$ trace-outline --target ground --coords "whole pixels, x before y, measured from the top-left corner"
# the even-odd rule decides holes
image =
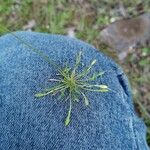
[[[125,0],[121,1],[117,0],[91,0],[58,0],[60,1],[52,0],[13,0],[0,0],[0,27],[7,27],[10,31],[23,30],[32,30],[41,32],[45,32],[59,34],[69,34],[70,36],[74,36],[85,41],[94,45],[98,49],[102,49],[104,53],[115,59],[124,69],[129,78],[133,92],[133,96],[135,107],[139,115],[139,116],[143,118],[147,126],[147,140],[150,145],[150,80],[150,47],[142,47],[137,49],[128,55],[126,59],[122,62],[119,61],[116,53],[109,51],[105,45],[101,44],[100,39],[100,33],[102,29],[112,22],[123,17],[123,14],[120,13],[120,8],[124,7],[127,14],[131,17],[133,17],[145,12],[150,12],[150,1],[148,0],[143,1],[139,0]],[[8,31],[0,29],[0,35],[2,35]]]

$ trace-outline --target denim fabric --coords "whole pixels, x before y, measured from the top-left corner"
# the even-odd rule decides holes
[[[52,60],[62,68],[67,62],[70,67],[75,63],[76,55],[81,49],[83,53],[82,60],[82,65],[78,71],[81,71],[83,67],[87,66],[95,58],[97,61],[91,72],[102,71],[106,71],[103,77],[99,77],[95,82],[96,83],[106,84],[113,90],[106,93],[85,92],[88,96],[90,104],[89,108],[85,106],[83,100],[78,103],[73,103],[71,118],[71,122],[67,128],[64,124],[64,121],[67,115],[69,105],[68,101],[58,100],[58,97],[49,95],[40,99],[35,98],[34,94],[46,88],[51,86],[47,79],[54,76],[58,73],[57,69],[48,63],[29,48],[27,47],[10,34],[0,37],[0,150],[148,150],[145,136],[146,130],[145,126],[142,120],[138,118],[134,110],[129,84],[127,79],[121,68],[112,60],[90,45],[79,40],[59,35],[54,35],[30,32],[15,32],[15,34],[33,46],[44,52]]]

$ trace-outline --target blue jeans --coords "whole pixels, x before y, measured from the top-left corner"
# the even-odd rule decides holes
[[[29,44],[45,53],[48,57],[61,67],[63,68],[67,62],[70,67],[74,65],[77,53],[82,50],[83,54],[82,61],[82,65],[78,71],[82,70],[84,66],[86,66],[94,59],[98,60],[92,69],[92,72],[105,71],[104,75],[96,79],[95,84],[99,83],[108,85],[112,89],[108,92],[103,93],[91,92],[85,92],[90,102],[89,108],[85,106],[82,100],[77,103],[73,103],[73,106],[71,114],[71,121],[67,128],[64,124],[64,120],[69,106],[68,101],[58,100],[58,96],[53,96],[49,95],[37,100],[34,95],[38,92],[46,88],[52,86],[48,79],[55,76],[58,72],[57,69],[42,58],[16,38],[10,34],[0,37],[0,150],[148,150],[145,136],[146,132],[146,127],[142,120],[138,118],[134,110],[131,94],[131,90],[126,76],[120,67],[112,60],[96,49],[92,46],[79,40],[59,35],[53,35],[30,32],[15,32],[14,34],[18,36]]]

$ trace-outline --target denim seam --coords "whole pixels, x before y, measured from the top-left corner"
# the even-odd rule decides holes
[[[131,112],[132,111],[129,104],[128,103],[129,99],[131,99],[131,96],[129,88],[126,82],[127,82],[125,79],[125,75],[123,71],[122,73],[118,73],[117,76],[119,82],[121,86],[124,91],[124,92],[127,96],[127,100],[128,108],[130,108]],[[129,126],[131,130],[132,134],[131,132],[132,136],[131,135],[133,142],[133,150],[134,150],[136,146],[138,149],[138,144],[136,138],[136,133],[134,127],[134,118],[133,120],[134,116],[134,112],[133,114],[132,112],[131,117],[129,120],[130,120],[130,125]]]

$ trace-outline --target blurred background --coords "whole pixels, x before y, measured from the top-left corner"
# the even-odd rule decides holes
[[[122,66],[130,81],[133,93],[133,97],[135,108],[138,114],[145,122],[147,126],[147,140],[150,146],[150,0],[82,0],[0,0],[0,36],[8,32],[2,28],[6,28],[11,31],[22,30],[42,32],[61,34],[73,37],[74,38],[78,38],[89,43],[93,45],[98,49],[102,51],[107,55],[111,57],[118,63]]]

